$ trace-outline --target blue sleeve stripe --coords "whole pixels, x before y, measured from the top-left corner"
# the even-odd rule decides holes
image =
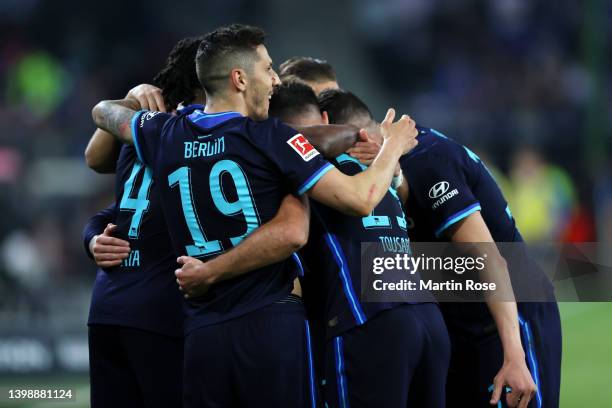
[[[304,271],[303,266],[298,254],[295,251],[292,255],[292,257],[295,261],[300,271],[300,275],[298,276],[304,276]]]
[[[446,220],[441,227],[438,228],[435,232],[435,237],[439,238],[443,231],[452,225],[468,216],[477,211],[481,211],[481,206],[478,201],[459,212],[453,215]]]
[[[320,179],[324,175],[334,167],[331,163],[328,162],[324,165],[312,175],[302,184],[298,190],[298,195],[302,195],[316,184]]]
[[[141,163],[146,164],[140,148],[139,142],[138,140],[140,136],[137,124],[139,119],[144,112],[148,112],[146,110],[142,110],[135,113],[131,121],[131,127],[133,135],[133,143],[138,157]]]

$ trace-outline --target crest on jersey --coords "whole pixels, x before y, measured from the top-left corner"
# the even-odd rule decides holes
[[[297,134],[287,141],[287,142],[292,148],[294,150],[301,156],[303,160],[307,162],[319,154],[319,153],[308,141],[302,134]]]

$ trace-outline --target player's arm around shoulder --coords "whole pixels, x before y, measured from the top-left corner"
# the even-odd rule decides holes
[[[88,166],[93,170],[99,173],[114,173],[119,153],[120,145],[114,135],[102,129],[98,128],[91,137],[85,151],[85,159]],[[164,101],[161,89],[149,84],[141,84],[131,89],[127,94],[126,99],[131,99],[138,102],[138,109],[165,112],[166,110]]]
[[[396,113],[390,108],[385,119],[381,124],[381,131],[384,137],[384,141],[380,151],[368,169],[354,176],[348,176],[335,169],[325,174],[313,187],[308,193],[312,198],[349,215],[365,216],[372,212],[385,195],[392,181],[400,157],[417,145],[416,137],[417,133],[414,121],[405,115],[397,122],[393,122]]]
[[[140,108],[139,102],[132,99],[122,99],[120,100],[108,100],[102,101],[95,105],[92,111],[93,120],[97,127],[113,135],[123,142],[129,144],[133,144],[134,137],[131,123],[134,116]]]

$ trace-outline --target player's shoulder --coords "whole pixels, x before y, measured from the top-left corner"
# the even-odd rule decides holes
[[[245,123],[249,136],[261,143],[277,143],[282,140],[285,141],[300,134],[294,129],[277,118],[273,117],[269,117],[268,119],[257,121],[250,119]]]
[[[415,149],[402,158],[409,163],[428,163],[432,165],[435,163],[464,163],[469,151],[463,145],[434,128],[418,126],[417,128],[419,132],[417,139],[419,142]]]
[[[291,129],[290,127],[279,119],[275,117],[270,117],[266,119],[258,121],[248,118],[247,125],[250,128],[259,132],[267,132],[286,131],[287,129]]]

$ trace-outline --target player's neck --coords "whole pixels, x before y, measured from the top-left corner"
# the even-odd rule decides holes
[[[204,111],[206,113],[211,114],[231,111],[240,113],[244,116],[248,116],[248,112],[245,101],[239,98],[218,98],[208,97]]]

